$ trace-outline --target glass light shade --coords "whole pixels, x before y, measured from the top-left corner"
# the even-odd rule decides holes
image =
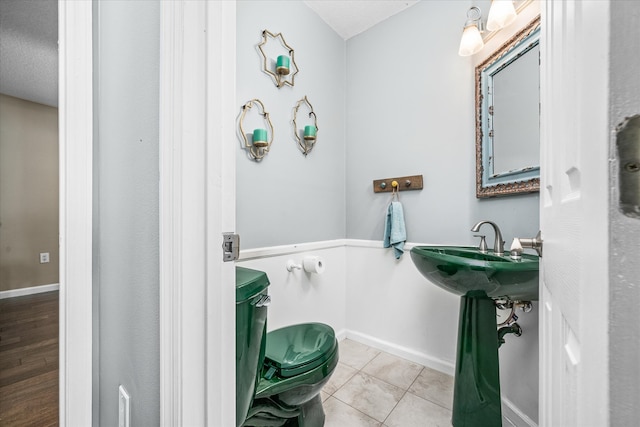
[[[484,46],[483,40],[477,25],[473,24],[467,26],[464,28],[458,52],[460,56],[469,56],[474,54],[481,50]]]
[[[489,31],[493,31],[501,29],[509,25],[517,18],[517,14],[512,0],[493,0],[490,9],[486,26]]]

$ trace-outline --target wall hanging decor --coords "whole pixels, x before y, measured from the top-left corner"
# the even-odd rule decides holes
[[[317,139],[318,126],[317,125],[317,117],[306,95],[305,97],[299,100],[296,104],[293,115],[293,127],[294,135],[300,148],[305,156],[310,153],[314,146]],[[309,110],[310,110],[308,114],[309,118],[313,118],[313,123],[307,124],[303,126],[298,124],[298,119],[297,117],[300,107],[306,104]]]
[[[274,130],[268,114],[265,109],[264,105],[259,99],[252,99],[246,103],[241,107],[242,111],[239,120],[239,130],[244,143],[244,148],[246,148],[251,158],[257,161],[261,160],[268,153],[273,140]],[[245,132],[243,125],[246,114],[254,105],[258,107],[266,125],[269,128],[256,128],[249,134]]]
[[[271,76],[276,86],[280,88],[285,85],[294,86],[295,75],[298,73],[299,69],[295,61],[295,54],[293,48],[287,44],[281,33],[274,34],[267,30],[262,31],[263,40],[258,45],[260,53],[263,58],[263,71],[267,74]],[[278,40],[280,44],[278,51],[270,49],[269,53],[276,52],[274,56],[275,60],[265,52],[268,40]]]

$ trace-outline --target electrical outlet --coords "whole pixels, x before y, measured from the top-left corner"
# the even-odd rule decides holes
[[[119,387],[119,422],[118,427],[130,427],[130,397],[128,393],[124,387],[121,384]]]
[[[49,263],[50,261],[50,255],[47,251],[47,253],[40,253],[40,263]]]

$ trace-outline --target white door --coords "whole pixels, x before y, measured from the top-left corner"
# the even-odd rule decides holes
[[[161,425],[166,426],[235,426],[235,270],[233,262],[223,262],[222,233],[235,231],[235,150],[237,146],[235,132],[235,1],[216,2],[168,0],[161,2],[161,142],[160,146],[161,230],[160,314],[161,330]]]
[[[547,1],[542,6],[541,63],[541,226],[544,248],[541,270],[540,379],[540,425],[552,427],[599,427],[608,425],[608,150],[609,145],[608,102],[608,83],[609,3],[602,1]]]

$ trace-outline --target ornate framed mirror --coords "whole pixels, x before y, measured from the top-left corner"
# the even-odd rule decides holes
[[[482,198],[534,192],[540,191],[540,169],[539,152],[540,144],[539,57],[540,16],[539,16],[475,68],[476,130],[476,197]]]

